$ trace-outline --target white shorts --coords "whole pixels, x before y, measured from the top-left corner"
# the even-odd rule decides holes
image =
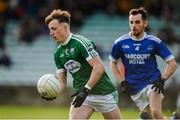
[[[141,111],[143,111],[149,104],[148,95],[149,97],[150,92],[154,91],[155,90],[150,88],[154,85],[151,84],[149,85],[148,85],[140,91],[134,95],[131,95],[132,100],[134,101],[136,105],[140,110]],[[164,97],[163,94],[161,94],[162,98]]]
[[[106,95],[88,95],[85,101],[84,101],[83,105],[86,105],[92,107],[95,111],[103,113],[109,112],[113,110],[118,107],[117,102],[118,104],[118,97],[119,99],[117,91],[114,92]]]

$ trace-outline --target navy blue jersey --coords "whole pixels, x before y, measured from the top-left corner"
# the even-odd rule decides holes
[[[130,33],[124,35],[116,40],[113,46],[112,51],[109,57],[111,61],[116,61],[120,58],[122,61],[124,65],[125,69],[125,78],[127,82],[133,86],[133,90],[130,92],[133,94],[137,93],[149,84],[151,84],[155,81],[159,79],[161,76],[160,69],[159,71],[156,59],[156,55],[160,56],[162,58],[166,61],[168,61],[174,58],[174,57],[169,50],[162,41],[158,38],[152,35],[147,35],[146,32],[143,38],[139,40],[135,40],[135,39],[131,37]]]

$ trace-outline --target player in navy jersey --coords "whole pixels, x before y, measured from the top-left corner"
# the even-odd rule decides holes
[[[132,9],[129,13],[129,18],[130,32],[122,36],[115,41],[113,46],[112,51],[109,57],[110,59],[110,66],[116,78],[120,83],[121,91],[130,95],[132,99],[143,114],[142,115],[143,118],[164,119],[161,109],[164,96],[163,94],[165,81],[176,71],[177,65],[173,55],[163,42],[163,41],[153,35],[149,35],[144,31],[148,25],[147,15],[146,10],[142,7],[136,9]],[[160,57],[166,61],[167,65],[165,69],[162,74],[158,68],[156,59],[156,55],[160,56]],[[118,65],[118,61],[122,61],[125,69],[125,74],[123,75],[121,70],[120,70]]]

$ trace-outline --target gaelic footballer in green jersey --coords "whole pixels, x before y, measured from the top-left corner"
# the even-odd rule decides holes
[[[59,45],[55,51],[54,55],[56,67],[57,67],[57,72],[56,77],[60,82],[61,88],[61,92],[66,89],[67,83],[67,71],[72,75],[73,79],[73,86],[77,92],[73,95],[74,98],[71,104],[69,112],[69,119],[89,119],[94,112],[95,111],[101,112],[105,119],[120,119],[121,117],[119,108],[117,104],[118,98],[118,94],[109,78],[105,72],[104,65],[103,67],[102,61],[95,49],[95,46],[93,42],[79,35],[75,35],[71,34],[70,29],[71,22],[70,18],[71,16],[69,12],[64,10],[55,9],[46,17],[45,22],[48,26],[50,32],[50,36],[52,37],[54,41],[58,43]]]
[[[91,74],[92,68],[87,61],[94,57],[98,56],[98,53],[96,52],[94,43],[88,39],[82,36],[78,35],[71,34],[66,43],[62,44],[59,45],[55,51],[54,56],[55,62],[58,72],[66,71],[66,70],[72,75],[73,79],[73,87],[77,90],[78,90],[86,85],[87,81],[88,81]],[[111,93],[115,91],[115,89],[107,74],[104,72],[100,79],[95,86],[91,89],[90,94],[103,95],[105,95]]]

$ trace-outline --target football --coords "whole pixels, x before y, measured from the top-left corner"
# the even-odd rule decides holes
[[[46,74],[42,76],[41,76],[38,81],[37,86],[38,91],[41,97],[47,100],[52,100],[56,98],[57,98],[60,93],[60,84],[59,79],[58,81],[55,77],[55,75],[51,74]]]

